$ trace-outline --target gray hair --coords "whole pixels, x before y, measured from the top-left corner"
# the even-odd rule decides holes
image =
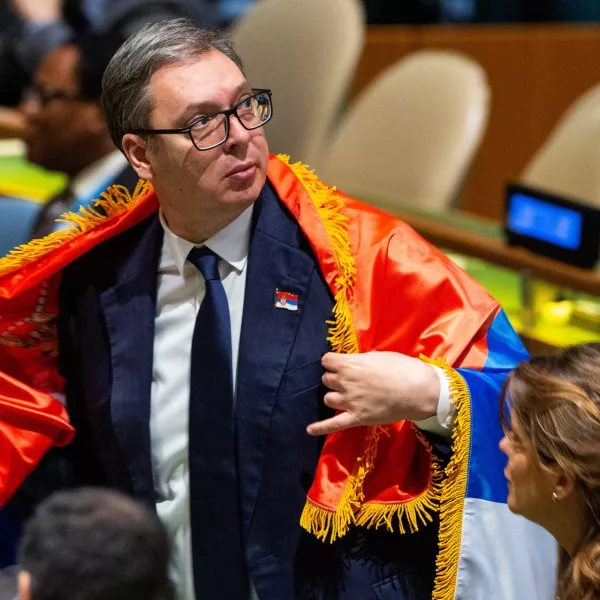
[[[235,51],[229,35],[224,31],[201,27],[185,17],[157,22],[146,25],[128,39],[113,56],[104,74],[102,84],[102,103],[112,141],[122,151],[122,139],[125,134],[133,130],[150,128],[150,116],[153,106],[153,100],[149,87],[151,76],[163,66],[189,62],[214,50],[220,51],[229,58],[243,71],[242,61]]]

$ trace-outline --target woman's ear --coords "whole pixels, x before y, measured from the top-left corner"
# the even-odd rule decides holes
[[[18,575],[18,596],[19,600],[31,600],[31,576],[29,572],[24,570],[21,570]]]
[[[152,181],[153,177],[153,169],[148,157],[148,142],[144,140],[139,136],[134,134],[128,133],[123,136],[122,141],[123,150],[131,165],[141,179]]]
[[[576,487],[575,480],[571,477],[561,471],[558,471],[555,476],[553,499],[559,502],[572,496]]]

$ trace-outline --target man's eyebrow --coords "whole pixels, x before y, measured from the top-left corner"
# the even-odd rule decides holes
[[[196,102],[188,105],[181,115],[176,119],[177,127],[185,127],[187,122],[194,116],[200,112],[204,112],[208,114],[219,112],[224,109],[215,102],[210,100],[200,102]],[[236,103],[237,98],[244,92],[251,92],[252,90],[251,86],[246,81],[236,87],[233,91],[231,101],[231,106]]]

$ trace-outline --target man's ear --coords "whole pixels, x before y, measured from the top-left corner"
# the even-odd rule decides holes
[[[152,181],[153,177],[153,170],[150,162],[148,158],[148,142],[144,140],[138,135],[128,133],[123,136],[122,141],[123,150],[133,168],[141,179]]]
[[[19,600],[32,600],[31,595],[31,576],[29,572],[24,570],[21,570],[18,575],[18,596]]]

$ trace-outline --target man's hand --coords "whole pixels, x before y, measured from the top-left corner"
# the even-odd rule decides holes
[[[440,391],[439,377],[432,366],[420,360],[399,353],[389,352],[369,352],[361,354],[345,354],[327,353],[321,361],[327,372],[323,376],[323,383],[331,390],[324,396],[324,401],[327,406],[342,412],[331,418],[309,425],[306,431],[312,435],[322,435],[361,425],[386,424],[405,419],[414,420],[423,420],[436,414]]]
[[[28,21],[56,21],[61,19],[63,3],[63,0],[11,0],[10,7],[14,13],[22,19]]]

